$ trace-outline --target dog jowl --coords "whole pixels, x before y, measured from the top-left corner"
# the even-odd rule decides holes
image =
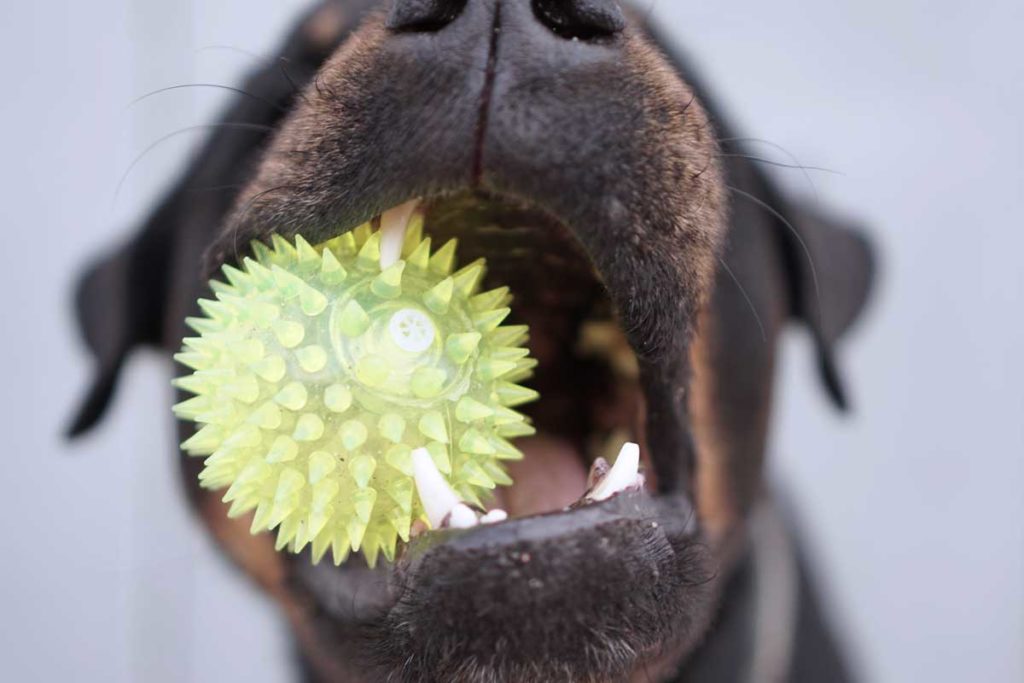
[[[540,401],[527,410],[539,433],[518,443],[526,457],[511,468],[515,484],[494,494],[510,520],[476,529],[427,531],[400,549],[396,562],[371,569],[354,557],[341,566],[275,552],[269,535],[250,536],[248,519],[228,519],[219,494],[198,488],[196,461],[180,460],[191,503],[223,550],[279,604],[295,635],[307,675],[315,681],[596,681],[704,679],[709,650],[744,649],[746,641],[725,627],[730,612],[746,613],[735,584],[752,556],[750,519],[762,498],[761,478],[776,340],[788,318],[810,326],[827,386],[839,404],[845,401],[832,347],[863,305],[871,269],[869,252],[854,232],[787,200],[743,152],[683,63],[660,45],[640,14],[611,0],[337,0],[321,3],[300,21],[276,60],[253,75],[211,139],[130,244],[89,269],[78,292],[80,320],[97,361],[97,378],[71,430],[83,432],[101,417],[126,354],[141,344],[176,350],[206,278],[276,232],[320,243],[413,200],[438,241],[457,236],[464,259],[487,258],[490,277],[517,292],[513,316],[530,327]],[[626,441],[640,443],[646,485],[597,502],[584,498],[603,457]]]

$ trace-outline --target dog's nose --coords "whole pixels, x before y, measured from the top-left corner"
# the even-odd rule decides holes
[[[433,32],[442,29],[454,20],[462,12],[468,0],[395,0],[387,20],[388,28],[398,31],[423,32]]]
[[[558,35],[568,39],[587,40],[610,36],[619,32],[624,28],[625,22],[621,9],[615,0],[529,0],[535,17],[539,22]],[[447,26],[463,12],[468,0],[395,0],[387,20],[387,27],[395,31],[412,32],[436,32]]]
[[[622,11],[615,0],[532,0],[533,11],[538,20],[558,35],[571,39],[587,40],[602,37],[607,37],[623,30],[625,23]]]

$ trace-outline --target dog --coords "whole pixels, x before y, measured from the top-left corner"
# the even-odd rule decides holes
[[[276,551],[268,535],[250,535],[248,519],[229,519],[220,493],[199,488],[197,459],[179,458],[189,503],[227,557],[276,602],[294,634],[303,674],[310,681],[600,682],[625,681],[845,681],[851,671],[823,614],[795,535],[764,482],[764,461],[779,333],[792,320],[809,329],[826,392],[840,409],[848,402],[837,362],[837,343],[865,305],[875,270],[873,252],[859,228],[785,194],[745,146],[698,78],[638,8],[607,0],[323,0],[298,22],[276,56],[252,74],[186,170],[129,242],[88,267],[76,293],[79,322],[96,363],[95,378],[69,431],[80,435],[100,421],[127,355],[140,346],[176,352],[208,278],[275,232],[322,242],[415,197],[434,236],[459,236],[463,258],[487,256],[494,281],[511,285],[517,296],[513,316],[530,325],[540,402],[528,410],[539,434],[520,443],[526,458],[512,467],[516,485],[498,494],[512,517],[499,525],[425,532],[401,549],[395,562],[371,569],[355,558],[339,567]],[[587,465],[622,435],[640,443],[646,484],[601,502],[577,503],[587,487]]]

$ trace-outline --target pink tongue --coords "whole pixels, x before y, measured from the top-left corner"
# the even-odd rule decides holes
[[[507,462],[508,473],[515,483],[511,486],[497,489],[494,506],[503,508],[512,516],[523,516],[560,510],[578,500],[586,490],[587,472],[580,453],[566,440],[551,435],[539,434],[532,437],[517,440],[515,445],[525,453],[523,460]]]

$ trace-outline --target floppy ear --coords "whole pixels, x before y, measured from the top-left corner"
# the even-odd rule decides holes
[[[99,421],[112,397],[122,365],[130,352],[138,346],[168,344],[167,320],[171,312],[184,314],[195,303],[201,254],[209,244],[252,169],[264,143],[323,62],[379,0],[323,0],[300,20],[278,52],[248,78],[220,121],[212,126],[215,130],[173,188],[128,244],[92,264],[78,283],[75,296],[78,320],[87,344],[95,360],[94,378],[68,430],[69,437],[84,433]]]
[[[79,280],[75,296],[78,322],[87,345],[96,362],[92,383],[68,430],[68,436],[76,436],[85,432],[99,420],[112,397],[120,370],[129,352],[138,345],[158,345],[161,337],[172,250],[173,222],[160,214],[168,212],[166,205],[163,211],[158,211],[147,229],[121,248],[91,265]]]
[[[661,28],[649,21],[649,14],[634,14],[646,33],[662,50],[693,90],[710,118],[721,143],[726,179],[733,195],[733,220],[741,203],[757,209],[778,236],[789,293],[790,314],[808,325],[815,343],[822,379],[833,402],[842,410],[850,403],[836,363],[836,343],[864,306],[875,271],[874,251],[858,228],[805,203],[791,201],[759,164],[763,159],[747,153],[728,119],[686,57]],[[745,219],[752,219],[751,213],[744,211]]]
[[[858,228],[827,213],[816,206],[796,202],[791,204],[786,218],[789,225],[781,227],[782,246],[790,294],[791,315],[806,323],[815,343],[821,376],[831,398],[841,410],[849,406],[848,396],[835,359],[837,342],[854,321],[866,303],[876,271],[874,252],[868,240]]]

